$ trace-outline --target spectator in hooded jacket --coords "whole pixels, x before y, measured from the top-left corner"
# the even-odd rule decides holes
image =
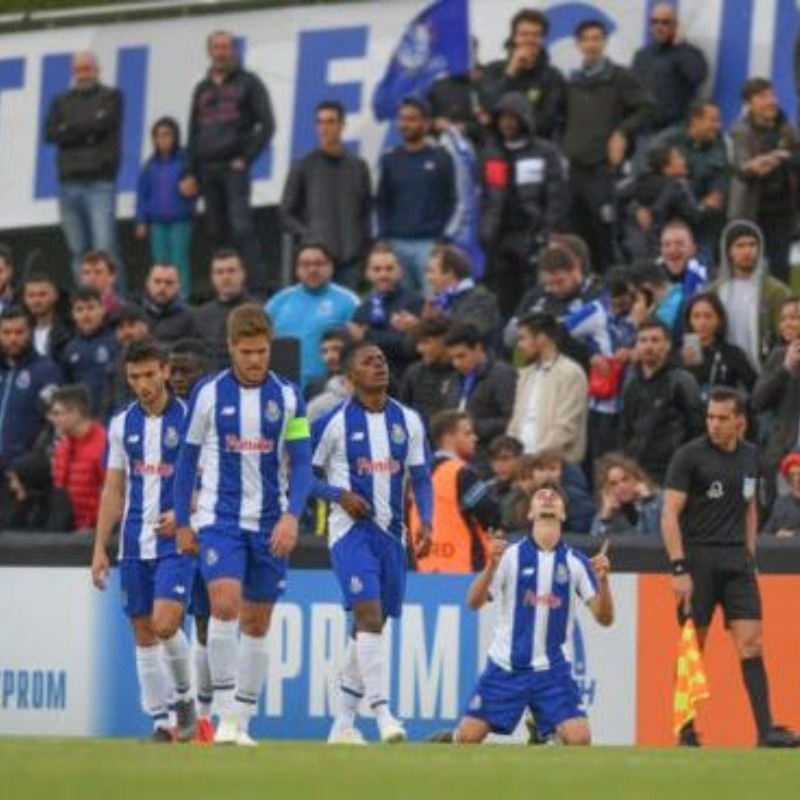
[[[26,276],[22,289],[22,302],[33,321],[33,345],[40,355],[51,357],[57,363],[61,362],[63,351],[71,336],[71,332],[66,307],[66,296],[52,275],[44,271],[36,270]]]
[[[422,311],[423,301],[419,294],[404,287],[402,283],[402,267],[394,251],[385,243],[377,243],[371,249],[367,259],[366,276],[371,292],[355,311],[352,321],[347,326],[352,339],[358,341],[365,339],[379,346],[386,357],[393,377],[399,381],[408,365],[415,359],[415,344],[409,331],[402,329],[405,316],[402,311],[417,318]]]
[[[335,258],[335,278],[338,283],[353,289],[357,289],[361,276],[361,263],[369,239],[372,208],[371,184],[369,168],[365,160],[349,151],[344,145],[345,111],[341,102],[325,101],[317,105],[315,116],[318,147],[293,164],[286,180],[280,207],[281,219],[284,229],[295,237],[296,242],[317,241],[324,243]]]
[[[549,53],[544,45],[550,26],[547,16],[541,10],[526,8],[517,12],[511,20],[509,36],[506,42],[507,58],[487,64],[481,84],[481,99],[487,112],[492,112],[500,98],[511,91],[522,95],[537,121],[537,133],[545,139],[557,140],[563,131],[566,117],[566,89],[564,77],[550,62]]]
[[[72,301],[72,311],[75,333],[64,349],[62,362],[67,382],[71,384],[83,384],[88,388],[91,414],[98,417],[102,411],[102,404],[108,371],[116,358],[117,342],[111,324],[106,320],[99,291],[90,287],[81,287],[74,293]]]
[[[651,41],[636,52],[630,69],[659,102],[650,126],[652,132],[658,132],[683,120],[690,104],[707,76],[708,68],[705,57],[701,50],[685,41],[681,33],[676,8],[668,3],[659,3],[650,9]]]
[[[45,413],[47,404],[54,389],[64,381],[60,368],[48,357],[40,355],[33,346],[31,323],[23,308],[13,307],[4,311],[0,317],[0,395],[5,399],[0,406],[0,469],[5,469],[14,459],[28,451],[47,424]]]
[[[276,128],[268,91],[257,75],[244,69],[240,64],[233,34],[226,31],[214,31],[207,38],[207,48],[210,64],[208,74],[195,87],[191,103],[186,174],[181,183],[180,191],[191,198],[201,191],[205,202],[206,226],[215,248],[237,247],[248,267],[253,290],[264,291],[270,287],[259,239],[252,218],[250,206],[251,177],[249,172],[250,166],[270,143]]]
[[[765,257],[772,275],[785,283],[790,283],[790,249],[795,230],[798,207],[797,173],[800,166],[800,138],[794,126],[780,108],[773,84],[768,79],[752,78],[746,82],[742,90],[742,97],[746,105],[746,115],[730,131],[732,177],[728,213],[730,219],[746,219],[757,224],[763,235]]]
[[[765,259],[765,247],[761,230],[753,223],[741,220],[733,220],[723,231],[720,252],[720,263],[716,281],[708,287],[720,296],[729,320],[728,340],[742,348],[747,355],[752,367],[758,371],[778,338],[781,307],[784,300],[788,299],[791,293],[789,286],[770,274]]]
[[[92,417],[87,389],[80,385],[68,385],[54,391],[50,408],[50,415],[59,438],[52,453],[52,476],[54,488],[65,490],[70,499],[73,518],[73,530],[93,529],[96,525],[102,487],[105,475],[104,461],[107,438],[104,426]]]
[[[95,53],[85,51],[74,54],[72,64],[73,87],[56,96],[49,109],[45,126],[47,141],[56,146],[59,183],[59,206],[63,233],[72,256],[73,275],[78,281],[82,256],[89,250],[103,250],[112,254],[115,262],[121,268],[122,262],[116,229],[116,179],[120,163],[123,97],[119,90],[102,85],[99,80],[99,67]]]
[[[195,320],[192,312],[180,296],[180,282],[178,269],[174,264],[156,263],[149,270],[142,306],[149,321],[150,329],[154,338],[164,344],[168,345],[185,338],[194,338],[197,334]]]
[[[528,264],[550,233],[560,228],[565,220],[567,202],[566,181],[560,153],[555,146],[536,135],[535,120],[530,105],[520,93],[510,93],[503,96],[494,107],[490,129],[491,139],[482,152],[482,174],[483,196],[480,227],[480,241],[488,257],[486,281],[498,298],[502,315],[506,317],[512,313],[525,289],[530,270]]]
[[[177,122],[172,117],[162,117],[150,129],[154,152],[141,169],[137,186],[136,237],[143,239],[149,235],[150,253],[153,262],[175,264],[179,270],[181,291],[183,297],[190,297],[192,290],[192,280],[190,258],[190,245],[195,202],[195,196],[188,197],[181,193],[179,186],[182,177],[186,170],[186,157],[180,142],[180,130]]]
[[[592,265],[602,273],[614,263],[614,228],[615,172],[622,164],[637,135],[645,129],[655,109],[655,100],[635,74],[609,60],[605,53],[608,33],[603,22],[589,19],[580,23],[575,29],[575,39],[582,58],[582,65],[570,78],[567,85],[567,123],[562,143],[563,149],[570,163],[569,177],[571,202],[569,227],[586,240],[592,253]]]

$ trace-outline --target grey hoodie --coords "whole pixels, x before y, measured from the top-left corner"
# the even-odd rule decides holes
[[[736,342],[730,331],[743,323],[733,304],[734,279],[732,275],[728,255],[728,235],[734,227],[748,228],[759,243],[759,259],[754,273],[756,298],[754,303],[749,307],[750,318],[749,323],[750,336],[748,341],[737,342],[745,351],[754,369],[760,372],[763,361],[778,340],[778,326],[782,301],[790,297],[791,292],[788,286],[768,273],[767,266],[763,256],[764,252],[763,234],[757,224],[744,220],[732,220],[723,231],[720,240],[720,260],[717,279],[709,286],[709,290],[715,292],[720,298],[728,313],[729,321],[729,341]]]

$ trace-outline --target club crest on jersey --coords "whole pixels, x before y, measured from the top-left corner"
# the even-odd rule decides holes
[[[95,355],[96,363],[100,364],[104,364],[109,361],[110,355],[108,349],[104,346],[100,346],[97,350]]]
[[[22,370],[19,374],[16,380],[16,387],[21,390],[27,389],[31,384],[31,378],[29,370]]]
[[[390,436],[393,443],[398,445],[402,445],[406,441],[406,436],[405,432],[402,427],[398,423],[394,423],[391,428]]]
[[[265,415],[268,421],[272,422],[276,422],[280,417],[280,408],[278,404],[273,400],[269,400],[266,405],[265,410]]]
[[[564,564],[559,564],[556,569],[555,574],[555,582],[560,585],[564,585],[569,582],[569,574],[567,569]]]
[[[724,495],[724,489],[721,481],[714,481],[708,489],[706,494],[709,499],[714,500],[721,499]]]
[[[180,441],[180,437],[177,429],[173,426],[168,426],[165,432],[164,439],[164,443],[166,447],[171,448],[177,447]]]
[[[205,558],[207,566],[214,566],[218,562],[219,558],[217,551],[213,548],[209,548],[206,554]]]
[[[360,594],[363,590],[363,584],[359,577],[354,575],[350,580],[349,586],[351,594]]]
[[[743,483],[743,498],[748,502],[752,500],[756,495],[757,479],[752,477],[745,477]]]

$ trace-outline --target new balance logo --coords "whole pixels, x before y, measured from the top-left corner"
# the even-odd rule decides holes
[[[527,577],[532,576],[535,572],[535,568],[533,567],[528,567],[524,569],[523,569],[521,575]]]
[[[220,414],[222,416],[233,416],[236,414],[236,410],[235,406],[226,406],[221,409]]]
[[[184,595],[186,591],[185,587],[182,585],[177,585],[173,587],[173,592],[178,595]]]
[[[354,442],[361,441],[365,440],[365,433],[361,431],[357,431],[351,435],[350,440]]]

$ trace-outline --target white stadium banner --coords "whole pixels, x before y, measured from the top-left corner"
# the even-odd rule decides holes
[[[330,98],[341,100],[349,112],[347,137],[373,165],[384,146],[388,127],[373,121],[370,98],[406,25],[427,3],[417,0],[337,4],[66,28],[0,36],[0,229],[52,224],[57,221],[56,185],[52,149],[43,143],[41,131],[51,97],[68,86],[70,53],[88,48],[98,52],[104,81],[121,87],[125,95],[124,157],[119,180],[122,216],[131,215],[137,168],[149,151],[149,127],[159,117],[168,113],[185,125],[192,88],[206,68],[205,39],[210,31],[225,27],[240,37],[246,66],[260,75],[270,89],[278,125],[271,153],[254,167],[256,205],[277,202],[290,162],[313,146],[313,108],[319,100]],[[704,49],[713,68],[707,90],[721,103],[727,122],[739,113],[738,87],[748,75],[759,73],[775,79],[784,106],[794,114],[794,91],[791,75],[793,41],[798,24],[795,0],[681,0],[680,11],[685,35]],[[649,0],[542,0],[528,4],[547,9],[552,25],[550,41],[554,62],[565,70],[575,66],[576,54],[571,35],[577,21],[590,16],[604,19],[612,31],[610,54],[624,64],[646,39]],[[480,55],[485,62],[501,55],[509,20],[520,5],[517,0],[471,0],[471,29],[480,40]]]

